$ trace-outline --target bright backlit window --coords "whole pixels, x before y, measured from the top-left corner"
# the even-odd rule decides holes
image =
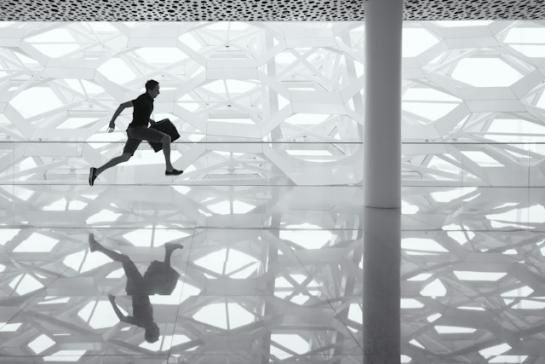
[[[452,74],[452,78],[476,87],[506,87],[510,86],[522,78],[522,74],[503,60],[498,58],[483,58],[476,57],[472,58],[465,58],[459,61]]]

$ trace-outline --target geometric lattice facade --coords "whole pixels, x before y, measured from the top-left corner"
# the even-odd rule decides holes
[[[0,206],[0,355],[10,362],[38,361],[184,363],[360,363],[362,359],[363,135],[364,27],[361,22],[317,23],[0,23]],[[545,22],[480,21],[471,23],[427,22],[404,24],[403,78],[402,361],[413,363],[539,363],[544,360],[542,326],[545,241],[540,233],[545,217],[543,204],[545,116]],[[107,246],[129,255],[143,272],[152,259],[160,259],[166,242],[178,241],[186,246],[172,258],[180,279],[171,296],[151,296],[161,336],[153,345],[143,340],[142,330],[118,321],[105,296],[115,294],[122,309],[130,312],[130,298],[123,296],[125,279],[119,264],[88,250],[87,235],[91,231]],[[142,92],[144,81],[153,77],[161,83],[161,93],[156,100],[153,119],[171,118],[182,135],[173,145],[173,165],[185,169],[182,177],[164,177],[162,156],[143,144],[130,161],[102,174],[91,189],[87,184],[87,171],[120,153],[131,114],[126,110],[118,119],[115,133],[105,131],[115,107]]]
[[[402,323],[405,361],[415,363],[537,363],[544,362],[543,343],[543,276],[545,267],[542,226],[545,221],[543,198],[545,153],[542,145],[545,130],[544,75],[545,45],[541,36],[545,31],[544,22],[505,22],[477,21],[468,23],[442,22],[411,23],[405,25],[405,55],[403,88],[403,142],[402,170],[404,207],[402,241]],[[409,37],[421,40],[410,45]]]
[[[4,23],[0,52],[0,82],[4,89],[1,104],[2,171],[0,175],[2,265],[0,355],[24,362],[30,355],[48,361],[96,362],[207,363],[331,362],[356,363],[361,361],[361,171],[361,129],[363,73],[363,24],[359,23],[57,23]],[[155,343],[145,343],[142,329],[118,321],[107,299],[108,292],[118,296],[118,304],[130,314],[132,301],[125,294],[125,277],[119,264],[88,250],[87,235],[91,230],[102,243],[131,257],[142,272],[153,259],[161,259],[165,242],[180,241],[186,248],[173,256],[173,267],[181,274],[178,284],[170,296],[150,296],[162,337]],[[107,122],[119,103],[136,98],[151,77],[161,82],[161,94],[156,98],[153,119],[171,118],[182,136],[172,147],[173,163],[185,172],[177,178],[163,176],[163,157],[143,144],[130,161],[103,174],[92,189],[87,184],[87,170],[121,153],[130,111],[119,116],[115,133],[106,133]]]

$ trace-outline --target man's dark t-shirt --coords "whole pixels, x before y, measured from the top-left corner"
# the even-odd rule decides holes
[[[149,296],[144,294],[139,294],[135,295],[132,295],[132,299],[133,317],[135,320],[137,325],[143,327],[147,324],[154,322],[153,313],[153,309],[149,299]]]
[[[136,98],[135,100],[132,100],[133,108],[133,118],[132,122],[128,126],[128,128],[139,127],[147,127],[149,123],[150,117],[153,110],[153,99],[148,93],[144,93]]]

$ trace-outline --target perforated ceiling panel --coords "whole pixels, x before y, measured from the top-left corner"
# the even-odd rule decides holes
[[[157,21],[242,20],[250,21],[277,20],[328,20],[332,21],[364,19],[364,1],[344,0],[279,0],[271,1],[249,0],[202,1],[198,0],[101,0],[66,1],[52,0],[3,0],[0,4],[0,20],[78,21],[91,20],[120,21]],[[545,19],[545,8],[540,0],[497,0],[493,1],[483,0],[407,0],[405,4],[404,19],[409,20],[447,20],[490,19]]]

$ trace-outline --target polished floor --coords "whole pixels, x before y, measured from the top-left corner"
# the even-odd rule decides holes
[[[362,359],[362,186],[190,186],[160,184],[171,177],[158,177],[156,185],[101,185],[105,178],[92,188],[82,183],[76,176],[71,185],[22,183],[2,186],[3,224],[0,243],[2,278],[0,308],[1,361],[8,363],[54,362],[109,363],[263,363],[267,362],[360,363]],[[542,228],[545,218],[543,188],[437,187],[403,187],[404,211],[402,222],[402,361],[414,363],[538,363],[545,358],[540,348],[545,339],[544,300],[545,248]],[[160,339],[154,343],[145,342],[143,329],[117,320],[106,295],[114,294],[121,309],[131,314],[131,298],[125,291],[126,278],[121,265],[98,252],[90,252],[88,242],[89,231],[106,247],[127,255],[143,273],[151,261],[163,259],[166,242],[183,243],[184,249],[173,252],[172,265],[181,277],[170,295],[150,295],[156,322],[160,329]],[[129,165],[119,167],[118,174],[141,167]],[[161,164],[149,168],[161,170]]]
[[[240,187],[103,185],[99,182],[92,188],[86,185],[8,185],[2,192],[6,226],[0,234],[2,279],[0,361],[17,363],[52,361],[103,363],[256,363],[278,361],[359,363],[362,359],[361,296],[362,289],[361,187]],[[163,259],[165,242],[183,243],[185,249],[173,251],[172,265],[181,276],[172,294],[150,296],[155,319],[160,329],[160,339],[154,343],[145,342],[143,329],[118,321],[106,295],[113,294],[124,311],[131,313],[131,298],[125,291],[126,277],[120,264],[97,252],[90,252],[88,242],[89,231],[105,246],[129,256],[143,274],[151,261]],[[20,188],[32,196],[25,201],[15,196]],[[225,212],[220,201],[235,201]]]

